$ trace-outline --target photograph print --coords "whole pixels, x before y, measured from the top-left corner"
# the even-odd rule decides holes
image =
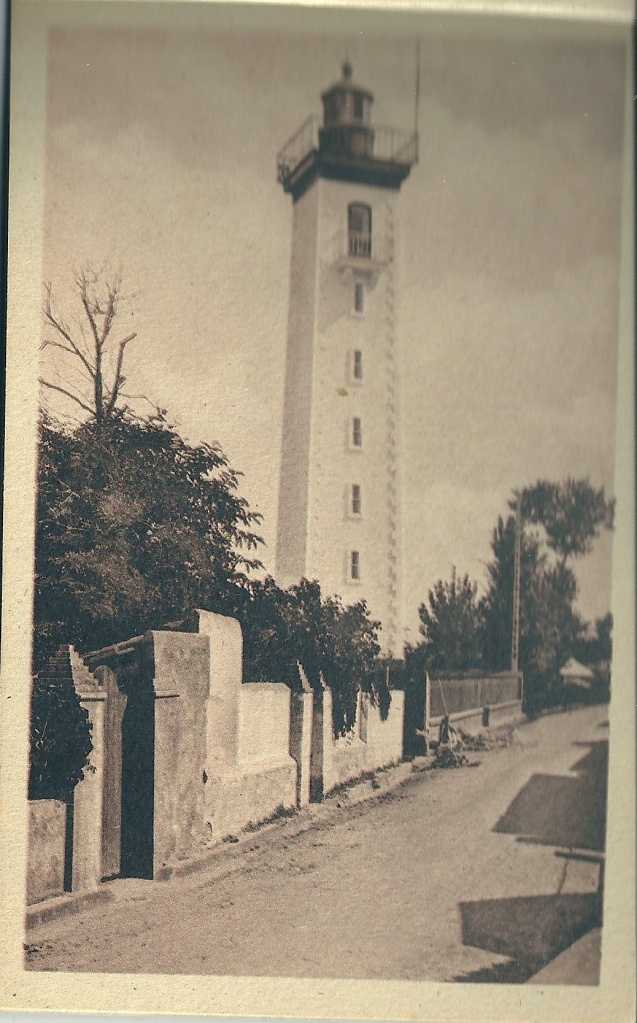
[[[32,388],[21,404],[19,488],[8,417],[7,522],[21,529],[22,563],[5,556],[5,585],[22,571],[20,635],[4,640],[17,669],[4,683],[21,713],[10,794],[24,844],[11,876],[20,888],[20,1007],[187,1011],[190,996],[175,1004],[184,977],[290,981],[371,982],[407,982],[383,1014],[429,1018],[422,992],[441,984],[445,999],[515,987],[516,1019],[542,988],[560,989],[566,1020],[603,1004],[634,892],[617,893],[625,844],[611,855],[607,765],[633,685],[624,629],[631,608],[618,600],[618,546],[630,507],[616,424],[627,391],[621,341],[625,303],[626,133],[630,31],[626,17],[594,22],[232,4],[17,3],[11,165],[16,240],[9,284],[8,398],[30,371]],[[314,1015],[369,1015],[375,1002],[361,1002],[320,1001]],[[230,1001],[203,986],[197,1011],[233,1011]],[[628,1018],[628,979],[612,992],[619,1018]],[[48,983],[62,985],[52,1004],[42,1001]],[[27,54],[38,52],[37,74],[27,74]]]

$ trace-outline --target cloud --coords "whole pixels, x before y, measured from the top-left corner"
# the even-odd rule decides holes
[[[450,563],[479,577],[491,529],[511,489],[542,476],[587,475],[610,486],[612,475],[620,195],[621,62],[614,46],[559,46],[439,37],[422,48],[421,159],[400,194],[405,266],[398,313],[404,345],[403,418],[405,441],[405,591],[414,610],[438,577],[448,577]],[[77,264],[122,263],[129,299],[122,310],[140,334],[126,366],[132,390],[144,392],[164,406],[192,440],[218,440],[246,477],[241,487],[253,506],[264,512],[268,567],[273,568],[287,322],[291,205],[274,180],[274,157],[279,146],[319,104],[320,91],[337,73],[341,38],[277,34],[105,32],[57,32],[51,37],[44,250],[45,270],[64,307],[72,298],[67,282]],[[387,37],[359,41],[353,55],[356,77],[375,86],[378,120],[408,127],[412,115],[413,39]]]
[[[428,102],[424,113],[420,162],[403,191],[402,201],[408,212],[405,222],[408,248],[422,247],[422,258],[411,269],[421,275],[421,285],[462,271],[492,278],[511,288],[530,291],[551,285],[556,270],[578,264],[583,256],[607,255],[617,260],[621,209],[621,164],[619,154],[609,154],[589,142],[584,109],[577,118],[558,119],[551,113],[531,134],[523,123],[497,135],[480,125],[457,120],[433,99]]]
[[[445,108],[456,122],[479,127],[491,135],[512,134],[532,137],[549,118],[565,122],[584,118],[588,144],[614,159],[620,155],[623,135],[623,107],[626,48],[625,37],[621,31],[584,36],[573,23],[562,33],[554,24],[548,31],[546,25],[525,23],[516,26],[509,23],[494,24],[478,33],[437,34],[421,39],[422,95]]]

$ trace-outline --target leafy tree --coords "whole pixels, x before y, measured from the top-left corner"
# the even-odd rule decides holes
[[[252,528],[260,521],[236,492],[239,474],[229,468],[225,456],[213,445],[189,445],[159,416],[141,419],[116,409],[105,422],[90,421],[72,430],[41,417],[36,568],[34,670],[41,673],[61,643],[72,643],[81,651],[97,648],[188,617],[197,606],[239,618],[244,631],[245,675],[251,680],[283,681],[292,686],[299,686],[298,661],[302,664],[314,688],[320,688],[321,674],[333,691],[333,723],[336,734],[347,732],[354,724],[358,689],[369,692],[386,715],[390,697],[383,675],[378,675],[377,623],[370,619],[364,601],[346,608],[337,597],[322,597],[318,583],[305,581],[285,592],[270,577],[260,582],[249,575],[260,564],[253,555],[260,541]],[[74,702],[69,689],[65,706],[54,690],[38,681],[34,698],[33,728],[43,713],[60,724],[59,743],[64,748]],[[37,757],[37,733],[33,730],[33,754]]]
[[[190,445],[158,415],[144,420],[115,408],[105,421],[91,420],[74,429],[62,428],[44,415],[40,424],[35,607],[35,671],[39,670],[62,642],[70,642],[83,651],[127,638],[187,614],[195,605],[225,612],[235,602],[235,590],[245,585],[248,572],[260,564],[252,554],[261,541],[252,528],[260,519],[237,493],[239,474],[228,466],[227,459],[217,447],[208,444]]]
[[[588,553],[601,530],[613,526],[614,501],[605,499],[604,489],[594,490],[588,480],[569,480],[556,484],[541,480],[517,495],[522,511],[519,664],[524,673],[528,705],[533,711],[550,701],[552,690],[559,682],[559,668],[580,643],[585,631],[585,625],[573,608],[577,592],[577,581],[567,562]],[[487,566],[488,586],[482,605],[485,627],[485,660],[494,669],[504,669],[510,666],[515,538],[515,519],[510,515],[506,522],[500,519],[492,537],[493,561]],[[512,509],[517,504],[515,499],[510,502]]]
[[[595,620],[595,645],[590,655],[590,659],[595,662],[610,662],[612,659],[613,640],[612,642],[613,620],[612,613],[608,612],[605,616],[599,617]]]
[[[512,510],[520,502],[522,517],[521,552],[519,664],[524,673],[528,707],[533,711],[548,702],[559,679],[559,667],[585,643],[585,624],[573,609],[578,587],[569,562],[588,553],[603,529],[613,529],[614,500],[607,500],[603,489],[593,489],[588,479],[567,479],[559,484],[541,480],[517,493],[509,503]],[[406,651],[413,665],[426,664],[430,670],[462,671],[483,665],[490,670],[508,670],[511,663],[515,537],[515,517],[499,518],[491,540],[493,558],[487,566],[487,585],[485,594],[478,602],[476,585],[466,575],[459,580],[454,571],[450,582],[438,581],[419,610],[423,643]],[[599,645],[592,644],[590,649],[610,650],[610,621],[601,619]]]
[[[35,608],[34,670],[40,673],[60,644],[71,642],[82,652],[188,617],[196,606],[238,617],[244,630],[246,675],[253,680],[280,680],[299,685],[298,662],[302,663],[314,687],[319,687],[321,673],[333,691],[334,731],[345,732],[354,724],[358,688],[370,692],[385,714],[390,700],[385,680],[377,674],[377,627],[363,602],[344,608],[338,597],[322,598],[319,585],[305,581],[285,592],[270,579],[261,582],[249,576],[260,564],[253,553],[261,541],[253,530],[260,520],[237,494],[239,475],[215,445],[188,445],[159,413],[142,419],[117,406],[75,427],[59,424],[43,413],[40,426]]]
[[[612,659],[612,636],[613,618],[610,612],[604,616],[596,619],[593,627],[588,629],[586,633],[580,637],[574,649],[575,657],[586,664],[593,665],[608,664]]]
[[[196,605],[223,610],[231,599],[231,592],[245,583],[246,572],[260,564],[251,554],[261,541],[252,529],[260,520],[237,494],[238,476],[218,447],[208,444],[188,445],[167,422],[161,409],[146,417],[135,416],[124,400],[143,397],[125,393],[124,359],[127,347],[137,333],[116,331],[116,321],[121,312],[121,275],[109,278],[87,269],[75,275],[75,289],[79,313],[68,323],[54,307],[51,286],[47,286],[44,308],[45,338],[41,347],[63,352],[64,386],[42,380],[43,387],[70,398],[84,415],[79,426],[62,425],[43,412],[40,428],[36,554],[35,632],[34,666],[37,672],[61,642],[71,642],[81,650],[109,643],[183,615]]]
[[[83,777],[92,747],[88,714],[81,706],[75,691],[64,649],[34,678],[31,706],[31,749],[29,783],[29,799],[56,799],[66,802],[70,801],[75,786]]]
[[[480,609],[477,600],[477,583],[470,580],[467,574],[459,578],[454,565],[451,580],[446,582],[439,580],[428,594],[428,603],[419,606],[420,631],[424,638],[422,646],[424,659],[430,670],[462,671],[480,666],[482,659],[482,627]]]
[[[238,617],[244,629],[247,677],[299,684],[297,661],[302,663],[314,687],[319,687],[321,674],[333,690],[334,731],[347,732],[354,722],[358,689],[369,691],[386,714],[390,697],[384,678],[377,673],[377,623],[370,620],[364,602],[345,608],[338,597],[322,598],[318,584],[305,581],[285,592],[270,579],[260,582],[248,577],[260,564],[253,553],[261,542],[253,529],[261,520],[237,494],[239,476],[216,445],[189,445],[166,420],[162,409],[144,418],[133,413],[126,402],[144,397],[125,393],[124,358],[135,331],[117,339],[116,320],[121,311],[121,276],[108,278],[84,269],[74,280],[79,314],[68,323],[55,308],[50,285],[46,287],[44,348],[54,348],[64,362],[62,383],[42,379],[44,390],[61,394],[80,410],[80,422],[64,425],[43,411],[40,426],[36,558],[34,669],[36,673],[32,717],[32,777],[35,785],[59,752],[67,764],[69,791],[79,777],[69,750],[69,735],[74,731],[77,750],[91,750],[88,729],[73,692],[53,680],[46,666],[61,643],[71,643],[84,652],[187,617],[197,606]],[[52,744],[43,757],[42,732]]]
[[[236,610],[244,627],[245,675],[253,681],[280,680],[295,688],[300,686],[298,666],[300,662],[314,690],[321,688],[321,675],[333,691],[333,723],[335,734],[344,734],[354,726],[358,690],[367,691],[380,706],[381,713],[386,715],[391,698],[383,674],[379,670],[378,622],[371,620],[364,600],[345,607],[338,596],[323,597],[318,582],[305,580],[287,590],[280,589],[270,577],[263,582],[252,582],[249,588],[249,602]]]
[[[58,383],[41,378],[43,390],[69,398],[88,423],[75,432],[56,425],[42,411],[39,448],[33,666],[35,671],[31,702],[31,727],[29,797],[70,799],[75,786],[81,778],[91,750],[89,719],[79,704],[71,680],[56,670],[54,652],[59,644],[82,634],[82,620],[74,620],[82,597],[73,590],[72,575],[80,570],[83,551],[87,567],[91,532],[91,502],[82,473],[81,455],[82,441],[87,448],[91,430],[101,442],[102,428],[123,416],[117,402],[124,396],[123,364],[127,346],[136,339],[136,332],[129,332],[115,342],[113,333],[121,292],[121,275],[107,280],[87,269],[76,274],[74,283],[80,315],[68,323],[55,308],[50,283],[45,286],[46,297],[43,308],[45,333],[41,348],[63,353],[57,363]],[[89,578],[84,581],[84,604],[92,585]],[[106,578],[113,566],[99,566]],[[100,620],[93,607],[94,625]]]
[[[574,479],[570,477],[559,483],[540,481],[521,492],[523,518],[526,522],[543,527],[547,546],[556,554],[561,564],[565,566],[568,559],[580,557],[590,552],[594,542],[603,529],[613,530],[615,499],[606,500],[604,488],[594,489],[588,479]]]

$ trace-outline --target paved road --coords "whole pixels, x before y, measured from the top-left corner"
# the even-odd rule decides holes
[[[28,933],[30,969],[90,971],[464,981],[525,982],[573,942],[599,925],[598,888],[604,836],[607,734],[606,707],[548,716],[519,729],[512,746],[470,756],[476,767],[421,772],[383,798],[353,806],[342,803],[300,834],[301,814],[236,847],[235,873],[220,878],[218,868],[162,883],[131,880],[114,882],[116,901],[39,926]],[[580,982],[596,982],[591,964]]]

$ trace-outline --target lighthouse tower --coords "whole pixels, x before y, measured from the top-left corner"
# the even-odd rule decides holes
[[[363,598],[382,625],[381,640],[385,652],[401,654],[402,644],[398,358],[396,336],[396,205],[401,187],[417,157],[417,135],[371,125],[372,92],[353,83],[351,65],[344,63],[342,78],[322,95],[323,121],[310,118],[280,151],[277,162],[278,180],[293,200],[292,244],[284,417],[277,544],[277,581],[285,587],[303,578],[318,579],[325,595],[339,594],[347,604]]]

